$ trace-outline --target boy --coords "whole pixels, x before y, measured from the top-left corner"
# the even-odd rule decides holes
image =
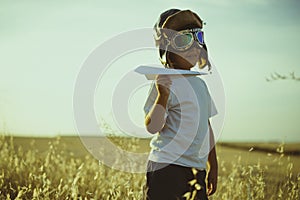
[[[209,118],[217,114],[215,106],[204,81],[196,76],[176,76],[158,75],[155,82],[150,91],[149,96],[144,107],[145,115],[145,125],[148,131],[153,134],[158,133],[151,141],[151,151],[149,156],[147,178],[147,199],[152,200],[167,200],[184,199],[186,194],[194,194],[194,199],[207,199],[207,195],[211,195],[216,191],[218,167],[215,150],[213,133],[210,125]],[[210,66],[207,55],[207,49],[203,39],[202,25],[202,21],[199,16],[189,10],[170,9],[162,13],[159,20],[154,27],[156,32],[155,39],[159,50],[160,58],[165,67],[177,69],[189,70],[197,64],[201,68],[206,66]],[[209,165],[209,170],[207,180],[207,190],[205,181],[206,177],[206,165],[207,161]]]

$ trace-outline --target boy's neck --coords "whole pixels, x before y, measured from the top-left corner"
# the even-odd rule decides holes
[[[191,68],[187,67],[183,67],[178,65],[169,65],[169,68],[181,70],[189,70],[189,72]]]

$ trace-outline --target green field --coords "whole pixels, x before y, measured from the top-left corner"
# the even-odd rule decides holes
[[[133,174],[112,169],[101,164],[92,156],[86,150],[78,137],[36,138],[7,137],[1,136],[0,141],[0,160],[0,199],[123,199],[142,199],[145,180],[144,174]],[[251,199],[296,199],[300,199],[300,144],[250,143],[218,143],[217,148],[219,167],[218,191],[210,199],[246,200]],[[113,143],[126,150],[138,152],[149,152],[148,140],[117,138],[110,138]]]

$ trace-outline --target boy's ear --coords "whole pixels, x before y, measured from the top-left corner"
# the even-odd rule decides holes
[[[200,69],[202,69],[206,66],[207,62],[206,59],[205,59],[201,57],[200,58],[198,62],[198,65]]]
[[[198,62],[198,65],[199,69],[203,69],[206,66],[208,66],[208,70],[212,69],[211,68],[211,63],[209,62],[208,55],[206,48],[202,48],[200,54]]]

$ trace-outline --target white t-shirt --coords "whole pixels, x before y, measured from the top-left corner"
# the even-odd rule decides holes
[[[190,167],[194,167],[198,169],[205,169],[209,151],[210,150],[209,137],[209,131],[208,122],[209,118],[217,114],[216,108],[205,83],[201,78],[194,76],[171,76],[172,84],[170,88],[171,91],[168,100],[166,108],[166,120],[163,129],[153,137],[150,144],[151,150],[149,157],[149,160],[160,163],[170,163]],[[145,104],[144,109],[146,116],[151,109],[157,97],[157,91],[154,83],[153,83],[149,92],[149,95]]]

